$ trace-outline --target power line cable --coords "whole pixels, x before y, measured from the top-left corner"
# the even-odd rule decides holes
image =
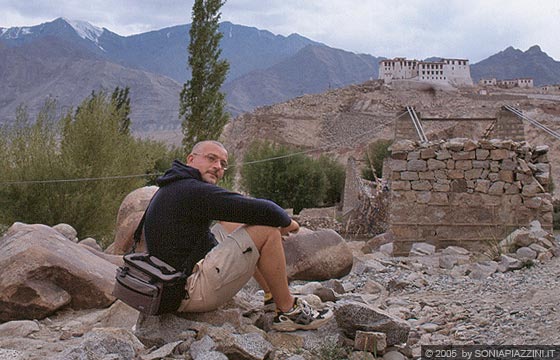
[[[0,182],[0,185],[15,185],[38,184],[63,183],[108,180],[135,178],[157,176],[163,175],[163,173],[154,173],[150,174],[122,175],[100,177],[77,178],[69,179],[34,180],[6,181]],[[294,153],[263,159],[256,160],[233,165],[232,167],[255,164],[287,158],[319,151],[326,151],[330,148],[340,145],[348,141],[355,140],[366,136],[380,128],[384,127],[394,120],[392,117],[389,121],[384,122],[370,130],[352,137],[334,142],[316,148]],[[395,120],[409,113],[406,111],[396,117]]]
[[[0,182],[0,185],[13,185],[36,184],[64,183],[77,182],[83,182],[104,180],[125,179],[131,178],[146,177],[163,175],[163,173],[155,173],[151,174],[146,174],[126,175],[122,175],[99,177],[78,178],[68,179],[61,179],[39,180],[22,180],[6,181]]]

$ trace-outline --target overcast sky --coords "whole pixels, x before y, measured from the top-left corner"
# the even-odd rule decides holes
[[[418,59],[434,56],[469,59],[474,64],[510,46],[526,51],[531,45],[540,45],[542,49],[555,59],[560,61],[560,42],[556,37],[560,32],[560,0],[312,0],[230,0],[222,7],[222,19],[241,25],[251,26],[285,36],[296,33],[329,46],[354,52],[389,57],[401,56]],[[25,26],[35,25],[62,17],[74,20],[84,20],[124,36],[191,22],[192,0],[0,0],[0,27]]]

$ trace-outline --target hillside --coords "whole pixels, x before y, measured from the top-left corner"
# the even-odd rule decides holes
[[[180,91],[181,85],[169,78],[137,69],[127,68],[94,55],[82,48],[73,46],[54,37],[47,37],[41,41],[35,41],[4,51],[0,50],[0,119],[0,123],[11,122],[15,117],[17,107],[23,103],[31,116],[37,113],[49,96],[56,99],[62,112],[76,106],[93,91],[105,90],[110,92],[117,86],[131,88],[131,100],[134,105],[131,116],[134,120],[135,126],[150,130],[159,130],[171,127],[176,128],[178,124],[176,112],[179,102],[177,95]]]
[[[187,61],[190,25],[182,25],[125,37],[82,21],[76,21],[60,18],[51,22],[29,27],[0,29],[0,102],[0,123],[14,121],[17,106],[25,104],[33,118],[48,95],[56,97],[62,111],[76,106],[93,91],[111,91],[117,86],[131,88],[133,130],[145,132],[178,128],[178,99],[182,85],[190,76]],[[376,75],[376,58],[333,49],[296,34],[285,37],[254,28],[223,22],[219,27],[224,36],[221,42],[222,55],[230,64],[226,88],[230,102],[227,108],[234,116],[258,106],[279,102],[303,94],[322,92],[329,88],[362,82]],[[311,64],[329,70],[312,73],[309,66],[303,74],[300,64]],[[316,51],[301,50],[309,46],[316,47]]]
[[[553,129],[560,130],[557,121],[560,111],[560,97],[545,99],[535,99],[536,92],[521,92],[514,94],[497,88],[487,95],[478,95],[476,87],[459,91],[446,91],[401,89],[382,85],[380,81],[371,81],[358,85],[354,85],[316,95],[306,95],[282,103],[260,108],[239,117],[225,128],[223,138],[228,148],[240,159],[253,139],[266,139],[282,144],[291,145],[303,150],[318,150],[312,154],[328,153],[345,163],[349,155],[363,159],[363,151],[367,144],[377,139],[392,139],[394,135],[394,121],[399,116],[408,116],[403,109],[408,105],[412,106],[425,118],[493,118],[503,105],[512,105],[518,107],[527,115]],[[491,125],[491,121],[450,121],[424,121],[423,125],[429,140],[459,137],[480,139]],[[560,178],[560,142],[526,122],[525,129],[526,139],[532,144],[546,144],[550,146],[554,177]]]
[[[328,89],[337,88],[351,84],[360,83],[371,78],[376,80],[378,72],[378,59],[368,55],[358,55],[324,46],[308,45],[293,56],[266,69],[249,73],[232,82],[225,84],[224,91],[228,94],[227,101],[238,112],[247,112],[259,106],[272,104],[284,101],[306,94],[320,93]]]

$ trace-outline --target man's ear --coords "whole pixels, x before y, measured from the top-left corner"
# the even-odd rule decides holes
[[[187,155],[186,159],[186,163],[187,165],[192,162],[192,161],[194,157],[192,154],[188,154],[190,155]]]

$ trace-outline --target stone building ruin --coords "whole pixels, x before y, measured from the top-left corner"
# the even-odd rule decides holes
[[[386,160],[383,170],[383,183],[368,184],[355,180],[360,175],[355,161],[349,161],[347,176],[348,183],[344,195],[344,208],[349,220],[360,219],[356,214],[376,206],[380,210],[366,215],[372,224],[383,224],[383,229],[390,232],[394,240],[394,255],[407,255],[414,242],[428,242],[439,248],[455,245],[478,251],[494,245],[516,229],[528,226],[534,220],[538,220],[546,231],[552,231],[553,217],[551,167],[548,157],[548,145],[533,146],[525,141],[523,121],[515,108],[503,106],[494,117],[480,118],[423,118],[412,109],[408,108],[395,117],[394,143],[391,147],[391,157]],[[447,140],[439,140],[433,131],[423,136],[422,122],[429,128],[438,128],[439,122],[452,121],[456,123],[477,123],[480,133],[469,139],[457,136]],[[386,197],[383,202],[374,199],[381,194]],[[381,186],[388,191],[380,191]]]
[[[539,220],[544,229],[552,231],[552,197],[548,190],[550,183],[550,166],[547,156],[548,146],[532,146],[524,142],[515,142],[511,140],[474,140],[462,138],[424,143],[403,140],[393,144],[391,157],[388,162],[390,195],[388,220],[390,230],[394,237],[394,253],[400,255],[407,255],[413,243],[422,240],[441,248],[451,245],[457,245],[473,250],[481,250],[501,240],[515,229],[527,225],[534,220]]]
[[[511,139],[515,141],[525,141],[524,126],[522,119],[514,113],[504,107],[499,110],[494,117],[489,117],[471,118],[463,117],[452,118],[422,117],[421,113],[411,110],[417,116],[417,122],[411,121],[411,117],[407,115],[407,111],[403,109],[400,115],[397,116],[394,123],[394,141],[408,139],[418,139],[419,137],[417,126],[423,128],[424,124],[428,128],[439,123],[452,122],[459,124],[475,123],[486,130],[480,137],[488,139],[490,138],[503,139]],[[456,137],[460,137],[459,134],[452,134],[451,138]],[[432,134],[432,139],[438,135]],[[456,125],[455,128],[460,128]]]

